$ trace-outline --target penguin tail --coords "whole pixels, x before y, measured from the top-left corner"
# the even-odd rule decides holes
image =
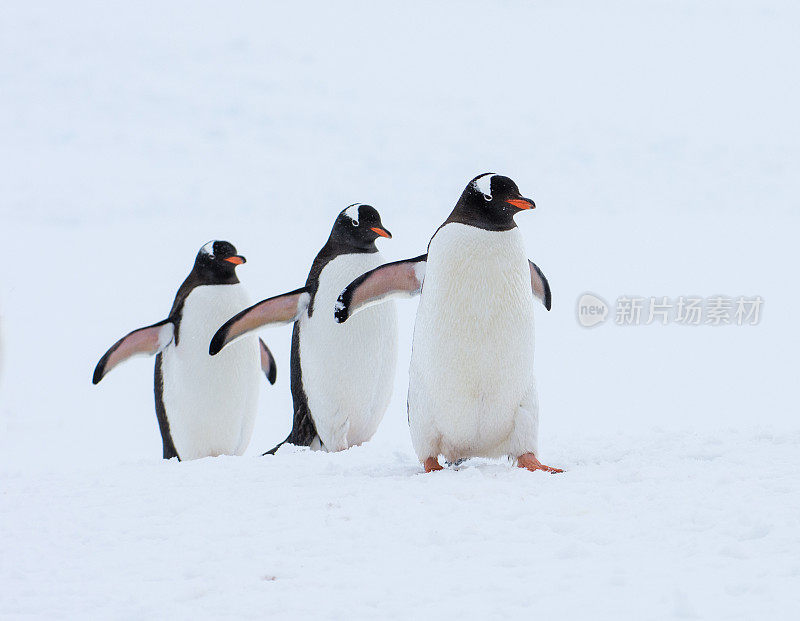
[[[285,440],[284,440],[272,449],[262,454],[262,456],[270,455],[274,455],[279,448],[286,443],[290,443],[299,446],[309,446],[314,450],[325,450],[322,442],[317,433],[313,420],[307,410],[307,407],[302,407],[295,411],[293,428]]]
[[[291,433],[288,437],[270,450],[262,454],[262,456],[272,455],[276,455],[275,454],[279,448],[289,441],[291,437]]]

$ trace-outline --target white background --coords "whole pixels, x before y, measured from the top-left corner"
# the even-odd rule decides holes
[[[412,614],[545,614],[562,618],[619,617],[785,618],[800,576],[797,558],[799,430],[796,385],[799,156],[798,9],[790,2],[590,2],[375,4],[360,3],[5,3],[0,10],[0,220],[2,224],[0,420],[0,616],[251,616],[406,617]],[[237,271],[255,301],[300,286],[338,211],[356,200],[376,206],[395,239],[378,242],[387,261],[420,254],[470,178],[487,170],[509,175],[538,208],[518,217],[530,254],[552,283],[553,310],[536,309],[542,460],[568,470],[557,478],[517,471],[503,463],[479,461],[427,477],[420,475],[406,427],[405,392],[416,301],[400,303],[400,355],[393,402],[370,445],[333,455],[286,452],[259,458],[290,430],[289,328],[263,331],[278,363],[278,385],[263,388],[255,433],[246,457],[164,463],[152,403],[152,360],[135,359],[92,387],[91,370],[106,348],[129,330],[163,319],[200,246],[211,239],[228,239],[249,261]],[[579,327],[574,304],[588,290],[613,303],[618,296],[760,295],[765,299],[760,326],[701,326]]]

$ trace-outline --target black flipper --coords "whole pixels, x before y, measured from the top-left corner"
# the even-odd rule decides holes
[[[538,266],[531,261],[529,261],[531,280],[531,284],[533,292],[536,298],[540,300],[549,312],[551,309],[551,290],[548,281]]]
[[[294,322],[307,307],[311,299],[307,287],[303,288],[264,300],[242,311],[226,322],[216,333],[212,339],[209,349],[210,355],[215,355],[232,341],[252,331],[269,324],[285,324]]]
[[[153,355],[161,352],[174,338],[174,322],[170,319],[166,319],[149,326],[135,330],[131,332],[116,342],[101,358],[94,370],[92,382],[97,385],[109,371],[119,364],[131,357],[142,354]]]
[[[274,358],[270,350],[263,340],[259,338],[260,350],[261,367],[271,385],[274,385],[277,377],[277,366]]]
[[[427,258],[427,253],[414,258],[385,264],[363,274],[348,285],[338,298],[334,311],[335,320],[339,323],[344,323],[351,316],[361,309],[394,297],[412,297],[419,294],[422,289]]]

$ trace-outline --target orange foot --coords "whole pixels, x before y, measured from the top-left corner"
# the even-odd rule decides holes
[[[425,460],[424,464],[425,472],[427,473],[435,471],[443,470],[443,467],[438,463],[438,458],[434,457],[430,457]]]
[[[564,470],[544,465],[538,460],[533,453],[526,453],[518,457],[517,463],[518,467],[524,468],[533,471],[540,470],[551,473],[562,473]]]

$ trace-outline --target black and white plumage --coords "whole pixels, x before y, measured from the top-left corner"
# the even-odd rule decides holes
[[[243,454],[250,441],[257,411],[259,368],[265,372],[269,381],[274,384],[276,377],[276,366],[273,356],[263,341],[254,337],[243,339],[222,356],[213,359],[208,356],[207,344],[220,322],[250,304],[235,272],[236,267],[246,261],[228,241],[213,241],[203,246],[198,253],[192,270],[179,288],[168,317],[150,326],[133,331],[114,344],[99,361],[92,377],[96,385],[111,369],[132,356],[142,354],[155,355],[155,407],[163,444],[163,457],[187,460],[210,456]]]
[[[394,297],[421,294],[415,327],[409,381],[408,406],[409,423],[415,451],[428,470],[438,469],[438,456],[443,455],[451,464],[470,457],[511,457],[527,467],[534,463],[552,472],[537,461],[538,402],[533,371],[534,335],[534,296],[549,310],[552,300],[548,282],[539,268],[527,259],[521,234],[513,217],[522,210],[535,208],[533,201],[522,196],[514,182],[507,177],[490,173],[478,176],[468,184],[451,214],[431,238],[426,255],[381,266],[355,280],[340,294],[334,316],[340,323],[357,318],[359,310]]]
[[[263,326],[294,323],[291,348],[291,387],[294,409],[292,429],[286,440],[267,453],[274,453],[284,442],[330,451],[340,451],[368,440],[374,435],[388,405],[393,386],[397,352],[397,320],[394,304],[384,304],[365,311],[345,326],[337,323],[331,313],[339,293],[354,278],[381,264],[383,260],[374,242],[380,237],[392,237],[382,224],[379,213],[370,205],[353,204],[338,214],[327,241],[314,259],[304,287],[263,301],[234,316],[221,327],[210,343],[209,353],[216,355],[239,337]]]

